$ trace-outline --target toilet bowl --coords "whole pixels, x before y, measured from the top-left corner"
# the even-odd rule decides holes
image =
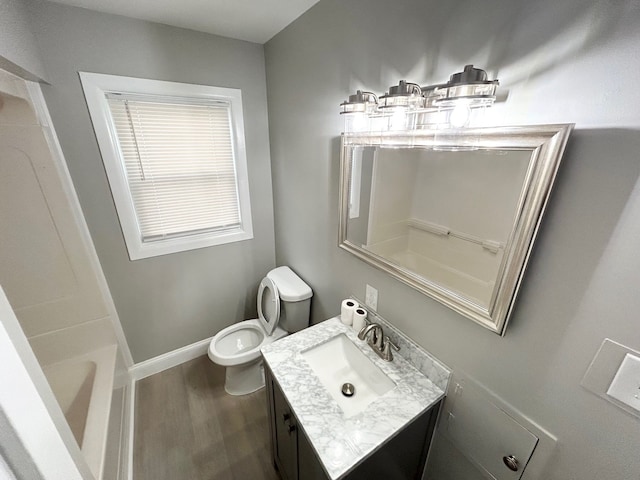
[[[260,349],[265,346],[289,334],[281,328],[276,328],[272,334],[268,335],[261,326],[259,319],[251,319],[231,325],[218,333],[212,340],[208,352],[209,357],[214,363],[226,367],[225,378],[225,390],[232,395],[242,395],[254,392],[264,386],[264,374],[260,364],[262,359]]]
[[[262,347],[280,339],[289,334],[308,326],[310,301],[312,294],[310,287],[288,267],[278,267],[268,273],[266,277],[261,281],[257,297],[258,318],[244,321],[234,324],[222,330],[212,338],[208,351],[208,356],[214,363],[226,367],[225,378],[225,391],[232,395],[245,395],[256,391],[264,386],[264,368],[260,351]]]

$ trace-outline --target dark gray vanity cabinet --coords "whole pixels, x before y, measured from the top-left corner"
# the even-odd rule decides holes
[[[277,467],[283,480],[296,480],[298,477],[298,449],[297,444],[298,430],[297,421],[283,395],[279,388],[271,386],[272,381],[268,381],[268,385],[267,392],[271,391],[269,397],[271,414],[270,418],[272,442],[272,452],[275,466]]]
[[[295,416],[279,386],[274,380],[269,369],[265,368],[271,441],[272,456],[275,466],[279,472],[282,480],[324,480],[328,479],[304,433],[299,427]]]
[[[347,480],[368,480],[382,477],[386,480],[421,480],[441,401],[430,409],[417,417],[340,479]],[[330,480],[324,470],[304,431],[300,426],[280,387],[267,366],[265,366],[267,399],[270,425],[272,457],[276,468],[279,472],[282,480]]]

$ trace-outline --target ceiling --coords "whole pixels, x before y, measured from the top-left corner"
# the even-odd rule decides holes
[[[258,43],[265,43],[320,0],[105,0],[52,0],[58,3],[180,27]]]

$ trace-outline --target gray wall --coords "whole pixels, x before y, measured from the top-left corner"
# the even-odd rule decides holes
[[[0,68],[27,79],[35,81],[46,79],[46,74],[36,42],[29,23],[27,7],[23,0],[0,0]]]
[[[257,284],[265,273],[274,266],[274,233],[264,60],[263,46],[256,44],[45,2],[32,4],[33,28],[47,68],[51,85],[43,89],[80,201],[134,359],[138,362],[211,336],[227,325],[255,316]],[[84,71],[237,88],[242,89],[254,236],[252,240],[135,261],[129,260],[78,76],[78,71]]]
[[[639,350],[640,270],[640,157],[640,126],[637,49],[640,44],[640,10],[636,1],[543,1],[507,0],[440,2],[433,0],[323,0],[265,45],[275,212],[277,263],[291,265],[314,289],[312,318],[316,323],[339,312],[340,300],[352,293],[364,298],[365,282],[379,289],[379,312],[454,369],[464,371],[557,436],[560,441],[543,477],[549,480],[637,478],[640,470],[640,426],[638,420],[578,386],[602,340],[608,337]],[[500,78],[509,99],[493,109],[493,121],[498,124],[577,122],[577,130],[573,133],[512,320],[503,339],[357,260],[337,247],[337,231],[340,119],[337,105],[359,87],[381,93],[401,78],[426,83],[439,83],[469,62],[485,67]],[[437,465],[433,466],[434,478],[450,477]],[[453,451],[441,451],[440,460],[453,461]],[[457,480],[477,477],[462,468]]]

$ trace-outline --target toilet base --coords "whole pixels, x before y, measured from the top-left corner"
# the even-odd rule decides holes
[[[227,366],[225,374],[225,390],[228,394],[236,396],[249,394],[261,389],[265,386],[264,365],[262,357],[252,362],[236,366]]]

